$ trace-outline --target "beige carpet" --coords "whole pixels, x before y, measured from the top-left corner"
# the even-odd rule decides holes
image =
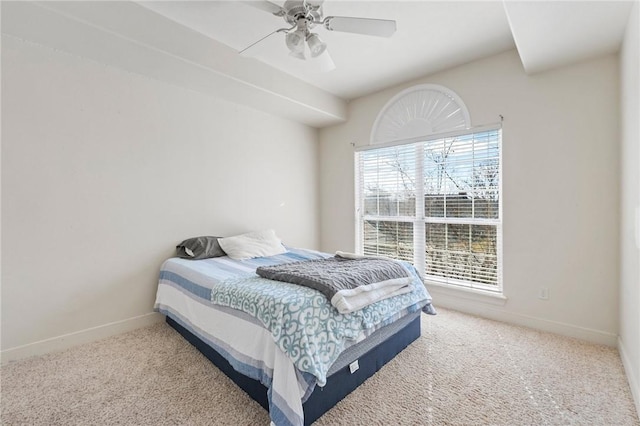
[[[639,425],[617,350],[606,347],[508,325],[440,309],[437,317],[423,315],[421,337],[373,377],[317,421],[316,425]],[[59,353],[12,363],[1,368],[2,425],[265,425],[269,423],[267,413],[168,326],[163,323]]]

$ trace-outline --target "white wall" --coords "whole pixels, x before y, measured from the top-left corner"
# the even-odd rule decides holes
[[[508,299],[505,303],[495,299],[478,297],[465,293],[450,293],[430,287],[436,306],[445,306],[481,315],[614,345],[618,330],[619,239],[618,234],[619,190],[619,72],[617,55],[611,55],[579,64],[530,76],[525,74],[516,51],[509,51],[364,97],[350,102],[348,123],[324,129],[320,132],[321,172],[321,247],[323,251],[354,250],[354,175],[352,143],[367,145],[374,120],[387,101],[400,91],[415,84],[432,83],[444,85],[459,94],[469,109],[473,125],[497,123],[499,114],[504,115],[503,134],[503,171],[504,293]],[[549,288],[549,300],[544,301],[537,298],[540,287]]]
[[[275,229],[288,245],[318,248],[318,143],[315,129],[228,102],[5,36],[2,41],[2,353],[12,355],[15,348],[87,329],[143,317],[152,311],[160,262],[173,255],[175,244],[187,237],[202,235],[228,235],[267,227]]]
[[[640,416],[640,246],[640,234],[637,238],[633,233],[640,232],[640,171],[640,32],[640,8],[637,1],[631,14],[620,55],[621,65],[621,196],[621,232],[620,323],[620,335],[619,348],[636,403],[637,410]]]

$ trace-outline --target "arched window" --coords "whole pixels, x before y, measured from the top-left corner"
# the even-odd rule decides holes
[[[424,84],[411,87],[399,93],[390,100],[379,113],[372,130],[370,144],[377,144],[409,139],[464,129],[471,127],[469,112],[460,97],[453,91],[443,86],[434,84]]]
[[[358,252],[367,255],[384,255],[412,262],[428,281],[439,284],[468,287],[500,293],[502,289],[501,266],[501,134],[501,125],[472,128],[468,110],[458,95],[443,86],[433,85],[419,85],[403,91],[391,99],[380,112],[371,132],[370,145],[357,149],[356,158]]]

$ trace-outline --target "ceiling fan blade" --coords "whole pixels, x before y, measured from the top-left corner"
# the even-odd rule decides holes
[[[282,7],[266,0],[261,0],[255,1],[243,1],[243,3],[253,7],[267,12],[277,16],[283,16],[287,13]]]
[[[324,0],[303,0],[303,4],[305,5],[305,8],[311,7],[313,10],[316,10],[320,8],[324,2]]]
[[[327,30],[362,34],[383,37],[389,37],[395,33],[396,29],[396,21],[394,20],[373,19],[369,18],[341,17],[329,16],[324,19],[323,24]]]

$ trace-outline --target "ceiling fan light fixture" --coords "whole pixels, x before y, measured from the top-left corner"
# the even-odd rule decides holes
[[[303,53],[304,51],[305,36],[304,32],[300,30],[297,30],[292,32],[287,33],[285,38],[286,44],[289,49],[292,53]]]
[[[327,46],[320,38],[317,34],[310,33],[306,39],[308,45],[311,53],[311,56],[315,58],[320,55],[326,50]]]

